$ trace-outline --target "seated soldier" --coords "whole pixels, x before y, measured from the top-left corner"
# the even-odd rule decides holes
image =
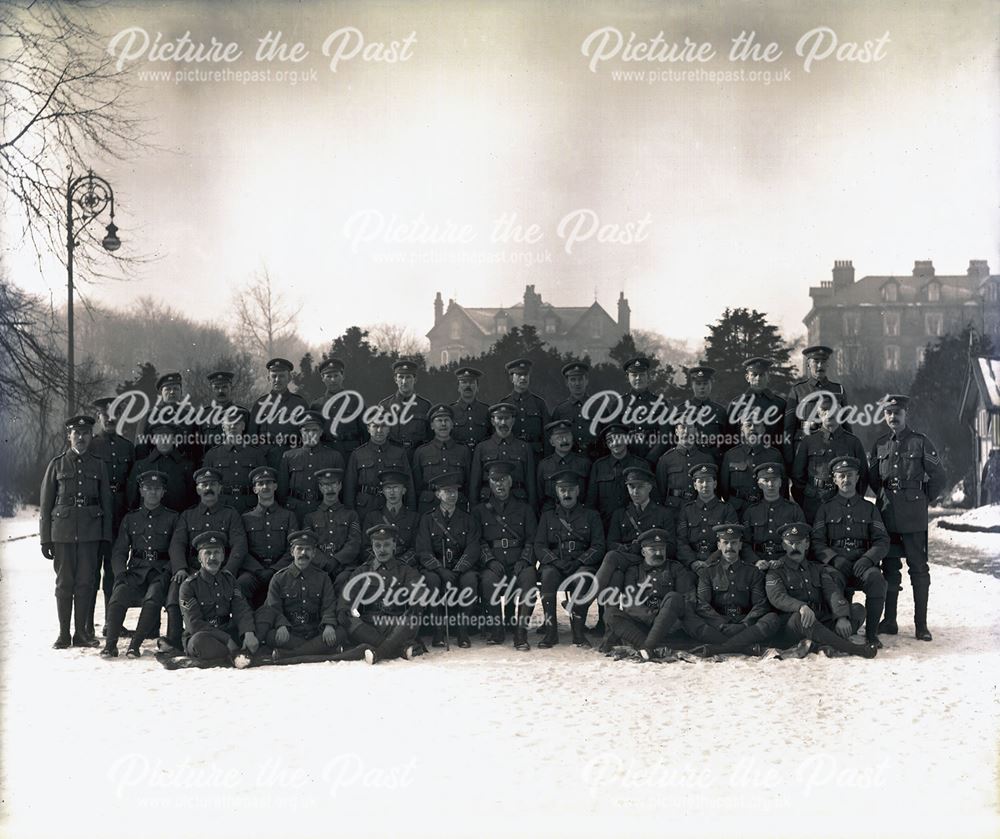
[[[722,524],[736,524],[738,520],[734,509],[726,502],[721,501],[716,494],[716,482],[717,468],[714,463],[701,463],[691,468],[688,479],[693,482],[696,497],[681,508],[677,521],[677,558],[690,570],[696,572],[706,563],[709,557],[717,548],[716,526]]]
[[[778,631],[781,621],[772,611],[766,594],[764,574],[752,564],[740,560],[745,528],[735,524],[719,524],[713,529],[717,539],[718,548],[698,571],[697,598],[694,608],[685,618],[685,631],[704,645],[691,650],[696,655],[709,656],[728,653],[759,653],[758,646]]]
[[[505,637],[505,625],[513,624],[515,650],[530,651],[526,631],[534,605],[535,590],[537,583],[533,545],[537,523],[533,511],[526,503],[511,496],[514,463],[509,461],[494,461],[485,465],[491,493],[490,499],[473,507],[472,515],[481,530],[481,595],[491,626],[487,639],[487,645],[503,644]],[[502,601],[507,615],[500,614]]]
[[[274,574],[269,584],[266,602],[255,614],[256,633],[273,651],[273,662],[296,663],[301,660],[322,660],[325,654],[335,654],[338,650],[338,603],[329,574],[313,564],[317,551],[318,539],[311,530],[299,530],[289,535],[292,563]]]
[[[753,555],[752,560],[763,573],[776,564],[784,554],[779,533],[781,525],[804,520],[803,512],[797,504],[780,496],[783,478],[783,468],[780,463],[764,462],[755,467],[754,474],[762,496],[761,500],[744,508],[742,520]]]
[[[344,470],[343,456],[333,448],[320,442],[326,421],[319,411],[308,411],[305,415],[300,428],[301,444],[282,453],[277,478],[277,497],[280,503],[295,514],[297,520],[302,521],[305,515],[316,510],[320,502],[320,493],[315,478],[317,470],[329,468]]]
[[[317,534],[318,550],[312,563],[335,579],[346,578],[357,564],[361,549],[361,527],[356,512],[341,504],[339,496],[342,486],[343,469],[330,467],[317,470],[314,475],[322,499],[318,508],[305,516],[303,526]]]
[[[556,611],[556,594],[566,578],[582,570],[591,570],[599,564],[605,553],[605,535],[599,514],[594,510],[583,507],[579,502],[580,480],[576,472],[566,470],[554,476],[559,504],[556,508],[544,511],[541,515],[534,542],[535,557],[539,564],[540,591],[544,617],[544,636],[537,646],[546,649],[558,644],[558,631]],[[572,640],[577,647],[591,647],[584,631],[586,615],[592,598],[578,600],[571,594],[567,602],[571,615]]]
[[[689,603],[694,597],[693,575],[680,563],[668,557],[672,535],[662,528],[651,528],[640,534],[637,540],[642,553],[641,563],[628,566],[625,573],[625,590],[617,606],[608,606],[607,617],[610,631],[634,647],[643,660],[649,661],[654,657],[665,660],[673,658],[671,651],[659,649],[670,633],[680,628]]]
[[[278,504],[275,499],[276,485],[276,470],[266,466],[257,469],[251,475],[252,485],[258,500],[257,506],[242,516],[248,544],[248,552],[238,578],[241,590],[249,603],[255,608],[261,606],[266,596],[267,587],[274,573],[289,564],[290,559],[287,552],[287,538],[290,533],[299,529],[295,514]]]
[[[829,465],[838,494],[831,500],[820,506],[813,523],[811,541],[815,558],[829,567],[839,576],[839,581],[850,601],[855,590],[865,592],[866,630],[867,643],[882,647],[878,637],[879,624],[886,597],[887,585],[879,565],[889,551],[890,539],[876,506],[858,495],[856,487],[861,473],[859,461],[854,457],[843,456],[833,459]]]
[[[590,472],[591,464],[588,458],[573,451],[574,441],[571,421],[564,419],[549,422],[545,428],[553,452],[539,462],[537,469],[537,485],[536,496],[542,510],[552,509],[557,503],[554,479],[555,474],[568,469],[580,475],[582,489],[581,494],[586,498],[586,487]]]
[[[421,597],[426,594],[426,588],[419,573],[396,559],[396,531],[393,525],[378,524],[367,530],[366,537],[372,546],[371,557],[356,569],[344,588],[339,600],[340,622],[347,630],[349,642],[355,644],[341,654],[343,660],[366,660],[369,664],[400,657],[410,660],[416,654],[421,610]]]
[[[127,608],[137,606],[143,607],[126,654],[128,658],[140,658],[142,640],[156,632],[170,579],[169,543],[178,514],[162,506],[161,501],[165,491],[167,476],[160,471],[148,471],[139,476],[139,487],[143,504],[140,509],[126,514],[113,547],[111,561],[115,581],[106,616],[106,643],[101,656],[118,657],[117,645]]]
[[[249,665],[251,655],[259,649],[259,643],[254,631],[253,613],[233,575],[222,569],[226,548],[225,534],[208,530],[197,535],[194,540],[200,564],[200,570],[180,585],[180,602],[184,623],[183,645],[188,658],[161,658],[162,663],[169,669],[185,667],[207,667],[233,665],[241,668]]]
[[[392,524],[396,529],[394,540],[397,559],[407,566],[414,567],[418,565],[415,545],[420,516],[415,510],[404,504],[409,478],[404,472],[397,470],[387,470],[378,474],[385,506],[380,509],[371,511],[366,515],[362,528],[365,534],[372,528],[379,524]],[[365,562],[371,559],[372,547],[367,535],[364,537],[363,554]],[[339,592],[343,583],[339,580],[334,583]]]
[[[416,550],[426,583],[437,603],[445,596],[449,606],[453,606],[458,618],[458,647],[470,648],[469,625],[473,620],[472,608],[478,591],[478,575],[476,570],[480,561],[480,532],[478,524],[471,514],[457,507],[458,498],[464,479],[461,472],[439,475],[433,486],[439,506],[421,516],[416,539]],[[444,646],[445,628],[442,614],[442,622],[435,622],[432,646]]]
[[[848,640],[860,627],[864,619],[864,611],[860,604],[849,605],[837,577],[829,567],[806,560],[811,528],[803,521],[784,525],[780,530],[785,554],[778,566],[769,570],[766,577],[766,590],[769,603],[779,612],[784,625],[783,635],[789,635],[800,642],[796,648],[780,656],[801,658],[808,654],[814,642],[829,655],[832,650],[867,658],[875,657],[878,647],[873,643],[855,644]]]

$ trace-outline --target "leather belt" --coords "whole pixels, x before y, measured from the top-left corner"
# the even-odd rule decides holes
[[[507,549],[515,549],[523,546],[520,540],[505,537],[500,539],[492,540],[491,545],[492,548]]]
[[[560,547],[573,553],[577,548],[577,544],[576,540],[570,540],[566,541],[560,542]]]
[[[843,548],[847,550],[867,550],[870,545],[870,541],[866,539],[860,539],[847,538],[834,540],[831,543],[833,547]]]
[[[379,487],[366,485],[362,485],[358,487],[358,491],[364,494],[376,496],[381,494],[381,488]]]
[[[883,486],[891,490],[895,490],[923,488],[923,481],[908,479],[900,479],[896,476],[883,481]]]
[[[311,503],[319,499],[318,491],[310,489],[305,491],[299,490],[293,491],[289,494],[292,498],[306,502]]]
[[[77,496],[75,497],[67,497],[57,498],[55,506],[65,506],[76,507],[95,506],[100,504],[100,498],[94,497]]]
[[[773,556],[784,553],[782,546],[778,543],[769,541],[764,543],[758,543],[754,545],[754,549],[755,553],[762,554],[766,556]]]
[[[252,494],[252,490],[250,487],[243,485],[223,485],[222,492],[226,494],[243,496]]]

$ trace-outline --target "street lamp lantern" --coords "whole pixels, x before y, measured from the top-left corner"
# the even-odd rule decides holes
[[[118,229],[113,220],[107,226],[107,234],[102,241],[102,245],[107,252],[114,252],[120,248],[121,242],[117,235]]]

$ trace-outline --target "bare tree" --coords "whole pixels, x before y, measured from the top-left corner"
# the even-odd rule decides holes
[[[376,349],[382,352],[390,354],[394,353],[400,356],[409,356],[420,355],[427,351],[426,341],[414,335],[408,327],[397,324],[383,322],[367,326],[363,328],[368,334],[368,341]]]
[[[281,291],[277,290],[265,265],[252,282],[236,290],[233,298],[238,332],[237,340],[246,343],[255,354],[262,354],[267,358],[273,357],[275,344],[295,335],[295,324],[302,307],[292,310]]]

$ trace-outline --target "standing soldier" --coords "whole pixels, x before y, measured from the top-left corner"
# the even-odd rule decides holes
[[[246,408],[239,408],[222,421],[223,440],[221,444],[211,449],[204,458],[204,466],[211,469],[221,476],[223,504],[234,509],[241,514],[253,508],[256,504],[249,475],[256,469],[267,464],[264,451],[256,445],[247,445],[245,431],[250,416]]]
[[[801,504],[807,523],[812,523],[820,506],[833,498],[837,493],[830,470],[830,464],[837,457],[851,457],[858,461],[860,470],[857,491],[859,496],[864,497],[869,484],[867,461],[863,444],[855,435],[836,423],[834,411],[834,397],[824,394],[816,400],[821,424],[819,428],[801,439],[796,449],[792,470],[793,496]]]
[[[136,509],[139,503],[138,476],[147,471],[160,471],[167,475],[166,491],[163,501],[164,506],[175,511],[185,510],[194,501],[193,484],[193,464],[176,446],[177,430],[174,426],[163,423],[155,423],[148,426],[153,444],[151,452],[132,466],[126,486],[126,500],[128,509]]]
[[[590,365],[582,361],[574,361],[566,364],[561,368],[569,393],[568,398],[556,406],[551,413],[551,420],[565,420],[570,422],[574,441],[574,451],[585,456],[592,462],[599,456],[597,449],[598,435],[591,431],[591,421],[583,417],[582,410],[588,398],[589,378]]]
[[[373,510],[367,514],[362,525],[362,532],[366,534],[377,525],[391,525],[394,529],[393,540],[397,559],[405,565],[414,567],[418,565],[415,548],[416,538],[420,517],[417,512],[403,504],[410,481],[408,474],[400,470],[387,470],[379,474],[384,505],[381,509]],[[371,558],[372,546],[369,538],[365,534],[363,548],[364,557],[366,561]]]
[[[730,445],[724,440],[730,429],[726,408],[710,398],[716,369],[706,366],[694,366],[687,371],[688,383],[693,395],[685,400],[680,409],[690,415],[694,423],[695,433],[695,444],[700,450],[712,456],[717,466],[721,463],[723,453]]]
[[[864,621],[864,609],[858,604],[849,605],[832,569],[806,559],[810,541],[810,526],[803,522],[785,524],[780,531],[783,543],[784,555],[779,563],[766,573],[766,589],[768,600],[784,622],[784,632],[801,641],[793,652],[780,656],[802,658],[808,654],[814,641],[827,651],[834,650],[866,658],[874,658],[878,652],[875,644],[854,644],[849,639]]]
[[[640,414],[638,418],[623,423],[631,434],[630,449],[640,457],[647,458],[654,446],[660,445],[659,441],[654,442],[654,436],[658,437],[662,429],[661,425],[648,415],[659,398],[650,388],[653,364],[652,360],[644,356],[637,356],[624,362],[622,366],[627,376],[629,387],[622,395],[623,416],[626,411],[631,415]],[[666,402],[661,402],[662,406],[667,407]]]
[[[276,471],[269,467],[260,467],[251,474],[252,485],[258,501],[257,506],[242,516],[247,538],[248,552],[237,579],[242,592],[248,602],[255,608],[263,602],[269,583],[275,572],[286,565],[289,534],[299,529],[296,515],[276,502]]]
[[[738,524],[737,514],[729,504],[720,500],[716,494],[717,470],[713,462],[694,465],[689,472],[689,480],[693,483],[695,498],[684,505],[677,518],[677,557],[689,570],[696,572],[705,564],[717,547],[718,537],[715,528],[720,525]]]
[[[135,459],[140,460],[146,457],[153,449],[152,435],[155,431],[154,425],[177,426],[175,413],[182,400],[182,375],[178,372],[170,372],[159,377],[156,384],[157,397],[148,415],[141,418],[136,426],[135,445]],[[183,454],[194,464],[191,450],[186,446],[180,446]]]
[[[797,504],[781,496],[781,489],[783,481],[783,468],[781,463],[766,462],[760,464],[754,472],[762,500],[746,507],[742,514],[742,523],[746,531],[746,535],[756,559],[755,564],[763,572],[776,565],[784,553],[780,530],[785,524],[803,521],[803,512]]]
[[[346,463],[351,453],[365,441],[366,437],[362,411],[363,405],[360,395],[347,392],[344,387],[345,367],[344,362],[337,358],[327,358],[319,365],[319,373],[325,387],[325,392],[323,396],[311,403],[310,408],[315,411],[319,411],[324,418],[324,431],[328,433],[333,441],[332,447],[339,452]],[[349,416],[358,411],[355,419],[339,421],[336,428],[331,427],[333,419],[343,406],[344,416]]]
[[[319,506],[320,495],[315,476],[317,470],[325,468],[344,469],[344,462],[340,453],[333,448],[320,443],[325,420],[318,411],[307,411],[300,428],[300,445],[283,453],[278,472],[278,501],[293,512],[299,521]]]
[[[94,401],[96,422],[90,452],[105,462],[112,499],[112,534],[117,535],[122,521],[127,511],[126,486],[130,471],[135,461],[133,444],[115,431],[115,418],[111,416],[110,409],[115,397],[103,397]],[[97,592],[100,585],[100,574],[103,569],[103,589],[106,620],[115,576],[111,561],[110,548],[102,557],[102,568],[98,568],[98,576],[95,580],[95,606]],[[94,608],[92,605],[89,618],[88,629],[91,635],[95,634],[93,619]]]
[[[95,419],[78,414],[65,422],[69,445],[65,452],[52,459],[45,470],[40,493],[40,531],[41,551],[44,557],[53,561],[56,578],[55,594],[60,635],[52,646],[56,649],[99,646],[99,642],[88,630],[97,575],[103,550],[107,550],[112,538],[113,505],[105,462],[89,451]],[[74,623],[74,634],[70,636],[71,616]]]
[[[542,397],[530,391],[530,377],[533,364],[529,359],[521,358],[508,362],[505,367],[512,385],[512,391],[502,401],[513,406],[515,412],[514,421],[513,436],[527,443],[531,448],[535,463],[539,462],[545,454],[544,429],[549,422],[549,412],[546,404]]]
[[[591,466],[590,462],[584,455],[573,452],[574,442],[571,421],[564,419],[551,421],[545,428],[553,452],[538,464],[536,497],[541,503],[542,510],[553,508],[557,502],[553,475],[568,469],[580,475],[581,492],[586,498],[586,488]]]
[[[514,463],[512,493],[515,498],[527,502],[534,510],[536,506],[535,458],[531,446],[513,436],[516,408],[506,401],[490,406],[490,416],[494,431],[491,437],[476,446],[470,470],[470,501],[474,504],[488,499],[490,491],[484,479],[484,464],[496,460],[506,460]]]
[[[436,479],[444,474],[458,472],[464,476],[458,504],[468,510],[468,485],[471,466],[472,453],[468,447],[452,439],[452,432],[454,425],[454,411],[449,405],[437,404],[428,412],[428,419],[434,437],[431,441],[420,446],[413,455],[413,481],[418,499],[418,512],[422,514],[435,506],[435,495],[431,487]]]
[[[816,558],[839,574],[842,589],[846,592],[863,590],[866,600],[866,638],[868,643],[880,648],[878,628],[886,598],[886,582],[880,570],[880,563],[889,551],[889,537],[876,507],[857,493],[856,486],[860,473],[860,462],[854,457],[838,457],[830,465],[838,491],[835,497],[821,506],[813,522],[812,545]]]
[[[689,422],[683,421],[675,426],[677,445],[659,457],[655,464],[655,472],[659,493],[666,505],[678,510],[695,498],[696,494],[693,488],[690,474],[694,467],[703,464],[708,464],[714,467],[717,474],[718,468],[713,457],[695,446],[697,428]]]
[[[534,539],[534,553],[539,565],[540,590],[543,608],[545,632],[538,648],[550,648],[558,643],[558,632],[556,612],[556,594],[565,579],[581,569],[592,569],[599,565],[605,555],[605,536],[600,517],[596,511],[584,507],[579,503],[580,479],[576,472],[567,470],[554,476],[559,504],[555,508],[542,512]],[[585,635],[585,621],[591,599],[577,601],[571,593],[568,604],[571,614],[571,627],[573,643],[580,648],[592,646]]]
[[[176,521],[169,547],[171,572],[171,584],[166,596],[167,627],[166,640],[170,647],[180,648],[182,629],[179,587],[188,577],[197,572],[199,566],[194,543],[196,535],[207,531],[220,532],[225,535],[229,553],[224,568],[238,579],[247,555],[247,540],[240,514],[234,509],[221,504],[221,475],[207,466],[195,472],[194,481],[200,503],[182,512]]]
[[[250,425],[248,430],[264,451],[267,465],[277,471],[283,454],[297,440],[300,420],[308,409],[308,405],[304,397],[289,390],[294,365],[289,360],[282,358],[271,358],[266,365],[270,387],[270,392],[258,398],[250,409]]]
[[[412,509],[416,509],[415,493],[413,489],[411,467],[405,450],[388,440],[389,428],[384,419],[374,418],[368,423],[367,429],[370,439],[352,452],[345,471],[343,493],[344,503],[357,511],[360,520],[364,521],[369,513],[381,509],[384,503],[380,474],[389,471],[400,471],[406,476],[406,505]]]
[[[472,618],[472,604],[479,589],[477,570],[481,556],[479,524],[470,514],[456,506],[464,477],[459,471],[438,476],[433,485],[439,506],[421,516],[416,539],[416,552],[428,587],[437,599],[444,595],[453,603],[453,592],[457,592],[458,625],[457,630],[458,646],[465,649],[472,645],[469,640],[469,624]],[[435,622],[432,646],[442,646],[443,625]]]
[[[126,515],[118,534],[112,553],[115,585],[106,614],[106,644],[100,655],[111,658],[118,656],[117,642],[121,634],[126,611],[130,607],[141,606],[141,611],[126,654],[128,658],[140,658],[142,641],[157,631],[170,580],[169,544],[178,515],[162,506],[161,500],[165,491],[166,475],[160,472],[147,472],[140,476],[140,488],[143,504],[141,508]]]
[[[768,462],[783,464],[782,454],[777,449],[764,444],[764,424],[747,416],[740,423],[742,443],[726,451],[723,457],[720,475],[721,496],[740,514],[750,505],[758,503],[763,498],[756,477],[757,465]]]
[[[905,556],[914,600],[915,636],[921,640],[929,641],[933,638],[927,627],[927,609],[930,581],[927,541],[928,537],[928,504],[944,492],[946,476],[934,444],[923,434],[907,427],[907,409],[909,397],[901,395],[886,395],[884,411],[889,433],[878,438],[872,448],[870,479],[891,543],[888,556],[882,562],[888,587],[882,631],[889,635],[898,633],[896,618],[898,594],[901,589],[901,558]]]
[[[830,393],[835,397],[838,409],[846,404],[847,398],[843,385],[827,379],[827,363],[834,350],[821,344],[803,349],[808,374],[806,378],[798,381],[791,387],[786,402],[784,429],[789,459],[793,457],[799,443],[803,436],[810,434],[818,427],[818,421],[814,419],[818,397],[813,394]]]
[[[478,400],[479,380],[483,374],[478,369],[470,367],[461,367],[455,371],[458,385],[459,399],[451,404],[454,420],[453,439],[469,448],[471,455],[479,443],[487,439],[491,434],[489,408],[487,404]]]
[[[211,372],[206,378],[213,392],[213,398],[208,406],[213,418],[202,428],[203,438],[203,448],[206,453],[214,447],[222,444],[225,439],[225,433],[223,423],[225,417],[232,416],[238,411],[247,410],[233,403],[231,396],[234,375],[231,371],[219,371]]]
[[[303,524],[305,528],[316,533],[318,553],[314,558],[315,565],[330,575],[335,582],[335,588],[339,591],[338,583],[342,584],[357,565],[362,546],[361,528],[357,513],[340,502],[339,495],[342,487],[343,469],[335,468],[324,468],[316,471],[314,475],[322,499],[318,509],[305,515]]]
[[[427,416],[432,404],[425,398],[415,393],[416,374],[418,369],[416,362],[408,359],[399,359],[393,363],[392,368],[397,388],[397,392],[380,401],[379,405],[389,414],[389,439],[395,444],[403,448],[409,461],[411,461],[416,449],[431,438]],[[400,421],[405,413],[406,422]]]
[[[790,466],[792,453],[784,438],[784,427],[787,405],[786,400],[774,393],[769,387],[769,371],[773,364],[771,360],[754,356],[743,363],[748,390],[736,397],[728,406],[728,422],[732,428],[740,427],[745,419],[752,419],[763,424],[762,444],[778,450],[786,462],[786,468]]]
[[[486,640],[489,645],[503,644],[505,637],[505,625],[513,625],[514,649],[525,651],[530,649],[527,637],[527,629],[534,603],[534,590],[537,584],[534,554],[534,541],[537,523],[533,510],[526,503],[511,496],[513,463],[508,461],[494,461],[485,465],[491,492],[489,500],[474,506],[472,514],[481,531],[481,597],[493,627]],[[506,613],[501,616],[501,599]]]
[[[627,471],[634,468],[648,469],[648,465],[644,459],[631,451],[628,442],[630,432],[624,425],[613,424],[605,427],[601,433],[610,454],[597,460],[591,470],[586,499],[586,505],[598,512],[602,522],[605,526],[609,525],[615,511],[629,504],[630,497],[625,480]]]

